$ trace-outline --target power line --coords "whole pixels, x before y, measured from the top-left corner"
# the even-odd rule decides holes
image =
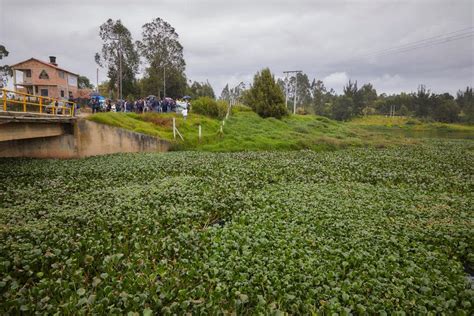
[[[435,41],[421,45],[414,46],[402,49],[384,53],[376,55],[373,57],[378,56],[376,57],[384,56],[392,54],[400,53],[423,48],[434,46],[442,44],[449,42],[460,40],[471,37],[474,37],[474,32],[467,34],[463,34],[463,36],[460,36],[445,38]]]
[[[378,50],[358,56],[361,58],[368,57],[374,57],[382,55],[387,55],[392,53],[396,53],[408,51],[414,49],[422,48],[440,44],[447,42],[464,39],[469,37],[474,36],[474,27],[469,27],[463,29],[442,34],[423,39],[394,47]]]
[[[394,50],[402,48],[407,48],[405,47],[420,44],[424,42],[435,40],[437,40],[443,37],[462,34],[466,33],[467,31],[470,32],[474,30],[474,27],[468,27],[459,30],[441,34],[423,39],[396,46],[379,50],[375,50],[375,51],[364,54],[362,55],[369,55],[383,53],[387,51]]]

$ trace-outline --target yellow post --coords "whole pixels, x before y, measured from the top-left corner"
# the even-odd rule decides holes
[[[4,88],[3,90],[3,110],[6,111],[7,109],[7,92]]]
[[[40,95],[39,100],[40,113],[42,113],[42,98]]]
[[[26,112],[26,95],[24,95],[23,100],[23,112]]]

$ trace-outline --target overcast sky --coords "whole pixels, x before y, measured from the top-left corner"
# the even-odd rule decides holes
[[[222,0],[189,1],[183,0],[131,0],[123,1],[101,0],[0,0],[0,41],[11,53],[4,63],[11,64],[33,57],[47,61],[49,55],[55,55],[60,66],[88,77],[95,83],[96,69],[94,54],[100,50],[99,26],[109,18],[122,20],[137,41],[141,36],[141,26],[158,16],[170,23],[178,32],[187,65],[186,72],[188,79],[200,81],[209,80],[218,96],[226,82],[235,85],[241,81],[250,82],[255,72],[264,67],[269,67],[276,76],[283,76],[283,70],[303,70],[311,78],[322,79],[326,85],[340,92],[348,79],[358,80],[359,84],[371,82],[379,92],[416,91],[418,84],[424,84],[433,91],[454,93],[459,89],[474,84],[474,36],[408,51],[368,57],[371,53],[463,29],[473,33],[473,0],[467,0],[407,0],[403,1],[387,0],[371,1],[305,0],[281,1],[249,0],[228,1]],[[100,69],[99,81],[105,80],[105,69]]]

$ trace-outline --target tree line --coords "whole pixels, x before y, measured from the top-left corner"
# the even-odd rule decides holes
[[[391,116],[410,116],[428,120],[447,122],[461,122],[474,123],[474,103],[472,86],[457,92],[456,97],[448,93],[437,94],[432,92],[423,85],[419,86],[416,92],[387,95],[386,93],[378,94],[375,88],[369,83],[359,86],[357,81],[350,81],[343,87],[343,93],[338,95],[333,89],[326,88],[323,81],[314,79],[311,82],[305,73],[299,73],[295,76],[284,79],[275,79],[268,68],[256,74],[252,85],[247,90],[243,82],[231,89],[228,84],[223,89],[220,98],[234,103],[241,102],[253,108],[262,116],[270,116],[281,117],[293,109],[293,102],[296,93],[297,113],[302,114],[313,114],[325,116],[337,120],[347,120],[353,117],[375,114]],[[282,109],[281,105],[287,102],[287,106]],[[264,110],[257,110],[263,106]],[[255,101],[259,104],[254,106]]]
[[[183,53],[183,47],[179,41],[179,36],[175,29],[167,22],[160,18],[156,18],[142,26],[141,39],[135,41],[127,27],[119,20],[109,19],[99,27],[99,35],[103,43],[101,50],[95,54],[95,60],[98,65],[106,69],[108,80],[99,85],[99,91],[106,96],[118,99],[120,76],[122,77],[122,97],[132,100],[136,98],[151,95],[176,98],[188,95],[194,98],[205,96],[215,98],[214,92],[209,82],[188,81],[185,73],[186,65]],[[140,71],[140,66],[144,66],[142,78],[136,78]]]

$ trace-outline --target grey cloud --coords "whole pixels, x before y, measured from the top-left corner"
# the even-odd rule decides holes
[[[297,68],[303,70],[312,78],[337,78],[336,74],[343,74],[360,82],[372,82],[380,92],[414,91],[421,82],[437,92],[453,92],[467,85],[473,85],[473,37],[457,41],[411,51],[372,58],[363,57],[369,53],[468,27],[473,27],[473,1],[361,1],[256,1],[244,0],[231,2],[214,0],[114,1],[108,0],[58,1],[0,0],[0,41],[12,52],[7,62],[16,62],[33,56],[44,59],[55,53],[63,66],[86,75],[94,81],[96,67],[92,55],[101,48],[97,28],[108,18],[121,19],[136,39],[140,39],[141,25],[156,17],[164,18],[176,28],[184,47],[188,78],[202,81],[208,79],[218,95],[226,83],[236,84],[241,81],[249,82],[256,71],[268,66],[279,77],[283,70]],[[329,86],[341,92],[343,83],[328,79]],[[101,70],[101,80],[105,79],[105,70]]]

